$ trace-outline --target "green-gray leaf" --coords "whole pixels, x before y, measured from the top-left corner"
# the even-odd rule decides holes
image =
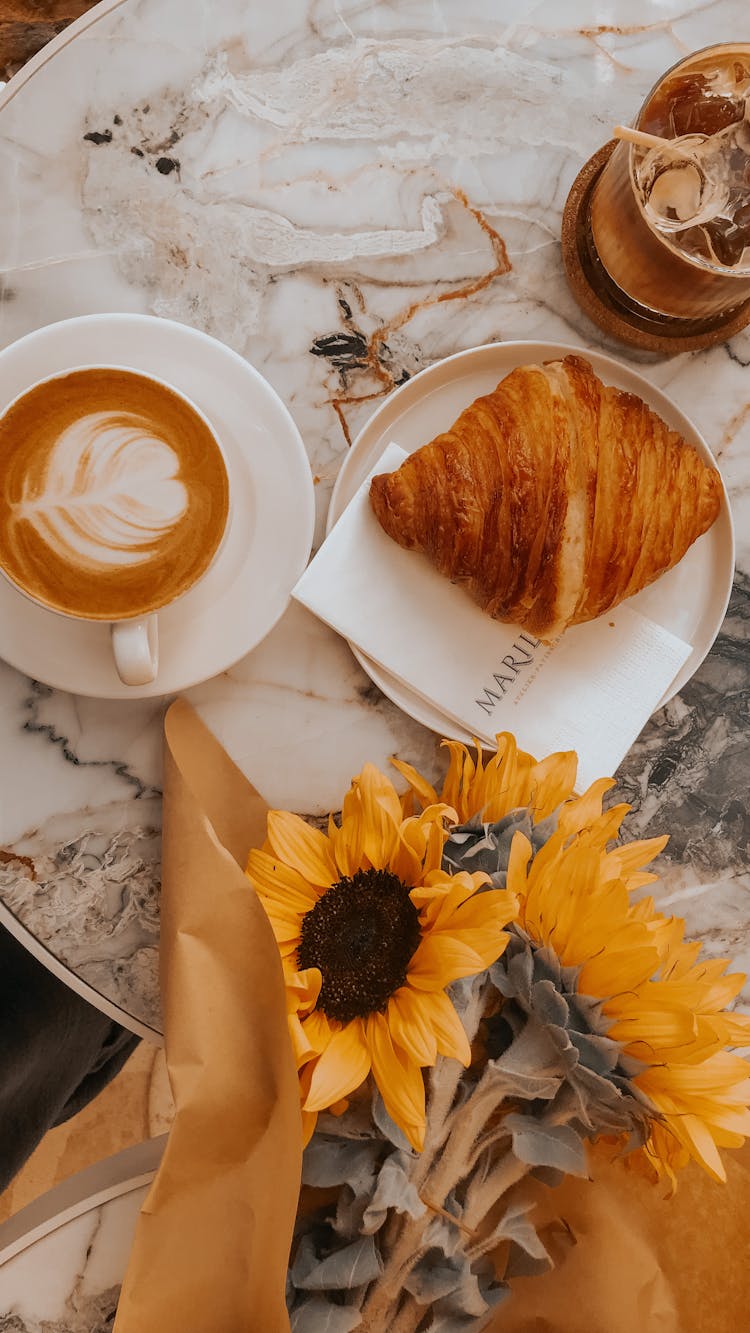
[[[367,1236],[319,1260],[310,1236],[305,1236],[300,1243],[291,1270],[292,1281],[297,1289],[310,1291],[347,1290],[361,1286],[376,1279],[382,1271],[382,1264],[373,1236]]]
[[[358,1309],[351,1306],[332,1305],[320,1297],[313,1297],[296,1308],[291,1317],[291,1333],[349,1333],[361,1325],[362,1320]]]
[[[503,1239],[511,1240],[529,1255],[539,1260],[546,1260],[547,1267],[551,1267],[551,1261],[544,1245],[538,1236],[535,1228],[528,1218],[529,1205],[514,1206],[509,1207],[496,1227],[494,1233],[498,1240]]]
[[[372,1116],[376,1127],[382,1136],[399,1150],[403,1152],[415,1155],[405,1135],[401,1129],[392,1119],[388,1113],[379,1091],[376,1089],[373,1096],[372,1105]]]
[[[405,1289],[414,1296],[419,1304],[433,1306],[436,1301],[455,1291],[460,1284],[465,1273],[468,1269],[468,1261],[462,1256],[456,1256],[451,1259],[447,1258],[439,1251],[430,1249],[403,1281]]]
[[[618,1043],[604,1036],[586,1034],[570,1031],[570,1037],[571,1041],[578,1051],[582,1062],[591,1070],[597,1074],[604,1076],[612,1072],[618,1064],[621,1048]]]
[[[394,1209],[398,1212],[416,1218],[423,1216],[426,1210],[413,1183],[409,1179],[405,1168],[409,1166],[409,1158],[405,1155],[397,1152],[390,1155],[381,1169],[372,1198],[364,1214],[361,1229],[363,1234],[371,1234],[379,1230],[385,1219],[389,1209]]]
[[[377,1173],[378,1161],[383,1152],[382,1144],[375,1140],[352,1140],[316,1133],[303,1154],[302,1180],[304,1184],[320,1188],[327,1188],[346,1183],[358,1194],[366,1190],[369,1194]]]
[[[565,1027],[568,1023],[569,1008],[565,999],[556,988],[552,980],[543,980],[533,983],[531,999],[533,1010],[543,1022]]]
[[[535,1080],[552,1078],[559,1082],[579,1060],[575,1049],[561,1050],[559,1043],[554,1040],[550,1031],[530,1018],[505,1052],[494,1061],[494,1067],[504,1074]]]
[[[477,1276],[467,1268],[458,1286],[448,1295],[436,1301],[433,1307],[433,1323],[429,1331],[440,1329],[442,1333],[450,1333],[454,1329],[476,1328],[476,1321],[487,1313],[488,1305],[482,1294]]]
[[[549,1125],[529,1115],[511,1114],[506,1117],[505,1124],[512,1134],[514,1155],[521,1161],[531,1166],[548,1166],[579,1176],[587,1176],[586,1154],[582,1139],[571,1126],[562,1124]]]

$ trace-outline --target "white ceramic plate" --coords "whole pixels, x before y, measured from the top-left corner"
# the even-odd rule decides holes
[[[77,318],[40,329],[0,351],[0,412],[22,391],[41,378],[80,365],[109,363],[155,375],[184,393],[201,408],[221,439],[230,472],[232,507],[229,529],[217,560],[199,584],[175,604],[158,613],[160,664],[155,682],[134,688],[121,683],[114,667],[108,624],[68,620],[31,603],[0,576],[0,656],[19,670],[47,684],[79,694],[111,698],[150,697],[181,691],[229,668],[264,638],[287,607],[290,593],[309,557],[314,525],[314,493],[309,465],[300,435],[288,411],[270,385],[243,358],[210,336],[173,321],[137,314],[105,314]]]
[[[716,465],[710,450],[695,426],[662,391],[656,388],[630,367],[598,352],[558,344],[527,341],[492,344],[460,352],[429,367],[392,393],[372,416],[354,442],[338,476],[330,504],[327,525],[329,531],[391,440],[411,454],[450,426],[462,410],[477,397],[492,390],[501,379],[517,366],[556,359],[573,352],[585,357],[604,382],[636,393],[711,464]],[[694,649],[659,705],[668,702],[692,676],[712,646],[724,618],[732,584],[734,565],[734,532],[726,491],[721,513],[711,529],[690,548],[680,564],[631,600],[633,607],[692,645]],[[470,742],[471,736],[350,643],[350,647],[367,673],[383,692],[412,717],[441,734]]]

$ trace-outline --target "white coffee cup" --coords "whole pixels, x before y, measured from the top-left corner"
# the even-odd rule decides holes
[[[145,613],[138,611],[132,616],[118,618],[109,622],[112,652],[117,673],[123,684],[134,687],[146,685],[156,680],[159,666],[158,613],[182,599],[200,583],[214,566],[224,546],[230,526],[232,510],[231,481],[227,459],[216,431],[201,409],[187,395],[156,375],[113,363],[91,363],[67,368],[33,382],[16,395],[0,414],[0,425],[12,408],[33,390],[81,371],[123,372],[167,391],[191,411],[200,421],[210,436],[224,467],[228,488],[228,508],[221,536],[210,559],[191,582],[177,594]],[[0,573],[18,593],[50,614],[76,622],[101,623],[101,617],[71,612],[48,604],[13,577],[0,558]]]
[[[157,612],[153,612],[144,617],[110,623],[112,650],[118,675],[124,684],[134,686],[146,685],[157,678],[159,658]]]

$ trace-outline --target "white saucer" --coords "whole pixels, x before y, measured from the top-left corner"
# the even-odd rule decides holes
[[[463,409],[477,397],[488,392],[515,367],[577,353],[586,358],[603,381],[638,394],[667,423],[689,441],[709,464],[716,465],[710,449],[696,427],[665,394],[628,366],[598,352],[559,344],[527,341],[491,344],[461,352],[432,365],[392,393],[372,416],[354,442],[339,473],[331,498],[327,526],[329,531],[391,440],[410,454],[449,427]],[[712,646],[726,613],[734,572],[734,531],[726,489],[722,509],[712,528],[693,545],[675,568],[630,600],[632,607],[692,645],[693,651],[658,706],[668,702],[692,676]],[[471,742],[469,734],[350,643],[353,652],[374,683],[403,710],[424,725],[448,737]]]
[[[25,674],[65,691],[105,698],[151,697],[181,691],[231,667],[266,636],[287,607],[291,590],[308,561],[314,529],[314,494],[311,474],[303,443],[289,412],[269,384],[244,359],[217,340],[186,325],[142,314],[103,314],[72,319],[37,330],[0,352],[0,412],[22,391],[41,378],[75,366],[109,363],[155,375],[187,394],[206,415],[222,443],[230,474],[232,509],[229,529],[215,564],[197,586],[172,606],[158,613],[160,662],[156,681],[134,688],[121,683],[114,667],[108,625],[68,620],[34,605],[0,576],[0,656]]]

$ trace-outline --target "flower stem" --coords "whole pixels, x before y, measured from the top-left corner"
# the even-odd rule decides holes
[[[389,1326],[389,1333],[415,1333],[428,1312],[425,1306],[418,1304],[414,1298],[405,1293],[404,1299],[395,1319]]]
[[[433,1071],[430,1083],[430,1096],[424,1149],[415,1167],[412,1178],[419,1192],[429,1170],[435,1154],[445,1140],[448,1132],[447,1123],[464,1070],[460,1062],[454,1059],[442,1058]],[[470,1043],[474,1039],[484,1010],[487,990],[487,984],[478,987],[461,1018]]]
[[[400,1293],[404,1279],[424,1254],[423,1238],[425,1222],[423,1218],[404,1217],[398,1234],[389,1249],[382,1273],[370,1287],[361,1310],[363,1322],[363,1333],[384,1333],[385,1329],[394,1330],[393,1319],[388,1317],[393,1305],[393,1293]]]
[[[470,1152],[477,1135],[496,1108],[479,1084],[472,1096],[449,1116],[447,1124],[441,1124],[441,1133],[428,1136],[433,1151],[426,1149],[414,1165],[411,1176],[423,1199],[444,1217],[443,1206],[448,1196],[462,1181],[470,1168]],[[362,1308],[364,1329],[374,1333],[400,1328],[392,1319],[393,1302],[392,1293],[402,1291],[404,1280],[425,1253],[424,1237],[427,1223],[424,1216],[417,1218],[393,1213],[382,1273],[369,1290]],[[474,1235],[489,1209],[499,1201],[507,1190],[527,1173],[528,1168],[508,1154],[492,1176],[490,1189],[467,1195],[467,1212],[455,1222],[463,1234],[467,1229]],[[438,1108],[441,1112],[447,1101],[446,1089],[452,1089],[451,1106],[457,1084],[452,1061],[442,1061],[433,1083],[433,1099],[430,1106],[430,1121]],[[472,1247],[472,1238],[467,1234],[461,1238],[468,1253]],[[475,1242],[477,1253],[482,1251],[478,1235]],[[405,1323],[403,1333],[412,1333],[412,1328]],[[442,1155],[435,1154],[442,1142]]]
[[[433,1072],[430,1087],[424,1152],[410,1165],[410,1179],[434,1216],[442,1216],[449,1226],[453,1220],[461,1234],[462,1247],[467,1255],[483,1253],[483,1238],[478,1232],[488,1213],[529,1170],[510,1153],[502,1153],[492,1172],[482,1174],[485,1188],[469,1186],[463,1216],[456,1218],[443,1206],[449,1196],[476,1167],[472,1149],[484,1136],[492,1147],[504,1136],[491,1123],[496,1116],[498,1099],[493,1084],[483,1076],[463,1103],[456,1105],[456,1095],[464,1070],[457,1060],[441,1059]],[[425,1235],[430,1220],[423,1215],[417,1218],[393,1212],[388,1221],[387,1243],[383,1245],[384,1264],[382,1273],[370,1287],[361,1310],[363,1333],[416,1333],[428,1311],[403,1291],[404,1281],[426,1252]],[[461,1016],[470,1042],[475,1037],[485,1005],[486,987],[478,986]]]

